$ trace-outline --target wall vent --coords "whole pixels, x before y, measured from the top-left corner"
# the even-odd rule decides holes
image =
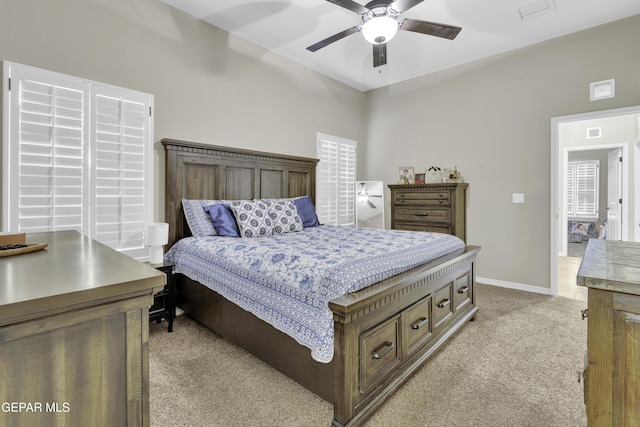
[[[600,127],[595,127],[593,128],[587,128],[587,139],[601,138],[601,134],[602,128]]]
[[[528,19],[538,15],[555,11],[555,4],[554,0],[539,0],[523,5],[517,8],[521,20]]]
[[[590,101],[592,101],[609,98],[615,98],[615,79],[606,80],[595,82],[590,83]]]

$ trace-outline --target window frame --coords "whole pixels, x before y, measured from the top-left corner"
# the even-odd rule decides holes
[[[599,219],[599,204],[600,190],[599,175],[600,171],[599,160],[581,160],[579,161],[569,161],[567,167],[567,214],[568,218],[577,219]]]
[[[141,220],[134,223],[135,239],[125,235],[117,242],[102,242],[121,252],[141,261],[148,260],[149,250],[144,241],[145,224],[151,223],[153,218],[153,170],[154,166],[153,147],[153,95],[51,71],[3,60],[2,143],[2,196],[1,223],[3,232],[35,232],[74,229],[91,238],[100,241],[96,234],[96,183],[95,176],[96,162],[94,158],[96,146],[96,116],[97,96],[119,97],[126,102],[140,103],[143,124],[139,144],[142,148],[142,212],[138,211],[135,216]],[[52,223],[56,217],[55,207],[50,208],[49,224],[45,224],[47,216],[42,217],[43,224],[31,228],[21,225],[20,201],[21,151],[27,143],[20,132],[26,120],[21,118],[22,86],[27,79],[35,84],[50,85],[52,93],[55,87],[73,87],[82,93],[81,143],[82,154],[81,177],[82,182],[81,203],[81,223],[59,226]],[[55,122],[59,114],[51,100],[51,104],[44,103],[42,118],[51,120],[49,125],[50,139],[41,146],[51,146],[50,153],[40,157],[44,163],[49,155],[53,166],[54,159],[65,158],[57,155],[53,148],[58,142],[56,134],[63,126]],[[56,187],[51,177],[50,183],[43,185],[53,194]],[[121,218],[120,225],[123,229],[131,225]],[[123,129],[128,126],[122,119],[116,126]],[[121,117],[131,118],[130,112],[120,112]],[[120,134],[119,144],[123,145],[125,135]],[[42,129],[48,129],[46,123]],[[119,206],[129,206],[125,203]]]
[[[355,189],[357,166],[357,142],[352,140],[325,134],[317,133],[317,156],[319,160],[316,181],[316,208],[319,221],[324,224],[343,226],[355,226]]]

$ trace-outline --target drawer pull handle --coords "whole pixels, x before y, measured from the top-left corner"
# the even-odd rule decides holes
[[[466,286],[461,287],[457,292],[460,294],[466,293],[469,289],[469,287],[465,285]]]
[[[426,317],[421,317],[418,321],[412,324],[411,325],[411,329],[416,330],[420,329],[423,326],[427,324],[428,324],[428,318]]]
[[[447,299],[444,299],[438,303],[437,302],[437,307],[442,308],[446,307],[450,303],[450,299],[446,298]]]
[[[583,321],[585,319],[588,318],[589,309],[587,308],[588,309],[581,310],[581,315]]]
[[[380,359],[386,355],[388,353],[394,348],[394,346],[392,342],[386,341],[388,342],[383,343],[380,347],[373,351],[372,355],[372,359]]]
[[[414,213],[414,216],[423,217],[429,216],[428,215],[428,213]]]
[[[442,199],[440,199],[439,202],[441,204],[445,201]]]
[[[404,203],[404,198],[399,198],[398,201],[398,203]]]

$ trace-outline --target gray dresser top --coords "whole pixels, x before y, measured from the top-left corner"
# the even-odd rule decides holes
[[[577,285],[631,294],[640,295],[640,243],[636,242],[610,241],[597,239],[590,239],[578,273]]]

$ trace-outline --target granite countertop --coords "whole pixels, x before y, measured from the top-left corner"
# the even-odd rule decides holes
[[[582,286],[631,294],[640,295],[640,243],[636,242],[614,241],[595,239],[590,239],[578,273],[577,284]]]

